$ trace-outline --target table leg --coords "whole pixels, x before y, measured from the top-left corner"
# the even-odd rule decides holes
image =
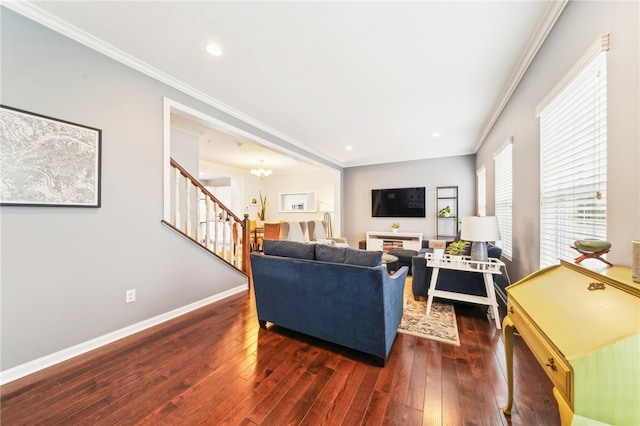
[[[430,313],[431,306],[433,301],[433,292],[435,289],[438,276],[439,272],[439,268],[437,267],[433,267],[431,279],[430,284],[428,291],[428,299],[427,304],[426,315],[429,315]]]
[[[490,309],[496,325],[496,329],[501,329],[500,324],[498,308],[497,302],[495,294],[495,289],[493,279],[493,275],[490,273],[483,273],[484,280],[487,294],[490,302]]]
[[[511,411],[513,403],[513,340],[514,324],[508,316],[503,320],[503,339],[505,347],[505,354],[507,374],[507,379],[508,391],[507,402],[502,411],[507,415],[511,415]]]

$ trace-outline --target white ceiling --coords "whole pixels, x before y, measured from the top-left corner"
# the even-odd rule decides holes
[[[525,65],[550,27],[548,13],[555,6],[548,1],[310,2],[174,2],[45,2],[20,6],[41,22],[59,30],[61,21],[73,38],[98,40],[116,57],[124,55],[193,89],[200,97],[342,167],[474,153],[486,134]],[[216,58],[205,51],[205,44],[218,41],[225,53]]]

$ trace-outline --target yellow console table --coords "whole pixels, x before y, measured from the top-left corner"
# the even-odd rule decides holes
[[[554,385],[553,393],[558,403],[562,425],[586,425],[605,424],[627,426],[640,425],[640,285],[632,281],[630,268],[614,267],[597,272],[563,261],[560,265],[549,267],[528,276],[506,289],[508,297],[507,315],[503,322],[508,384],[508,400],[503,412],[510,415],[513,401],[513,332],[516,328]]]

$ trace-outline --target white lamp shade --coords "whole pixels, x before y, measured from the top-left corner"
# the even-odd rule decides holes
[[[496,241],[501,239],[500,234],[497,217],[493,216],[474,216],[470,217],[462,217],[461,234],[460,239],[468,241],[475,241],[479,242]]]

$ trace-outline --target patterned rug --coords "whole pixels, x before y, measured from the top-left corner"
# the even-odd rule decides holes
[[[455,312],[453,304],[433,302],[429,316],[426,315],[426,301],[416,301],[411,297],[405,297],[404,313],[398,331],[404,333],[409,334],[459,346],[460,344]]]

